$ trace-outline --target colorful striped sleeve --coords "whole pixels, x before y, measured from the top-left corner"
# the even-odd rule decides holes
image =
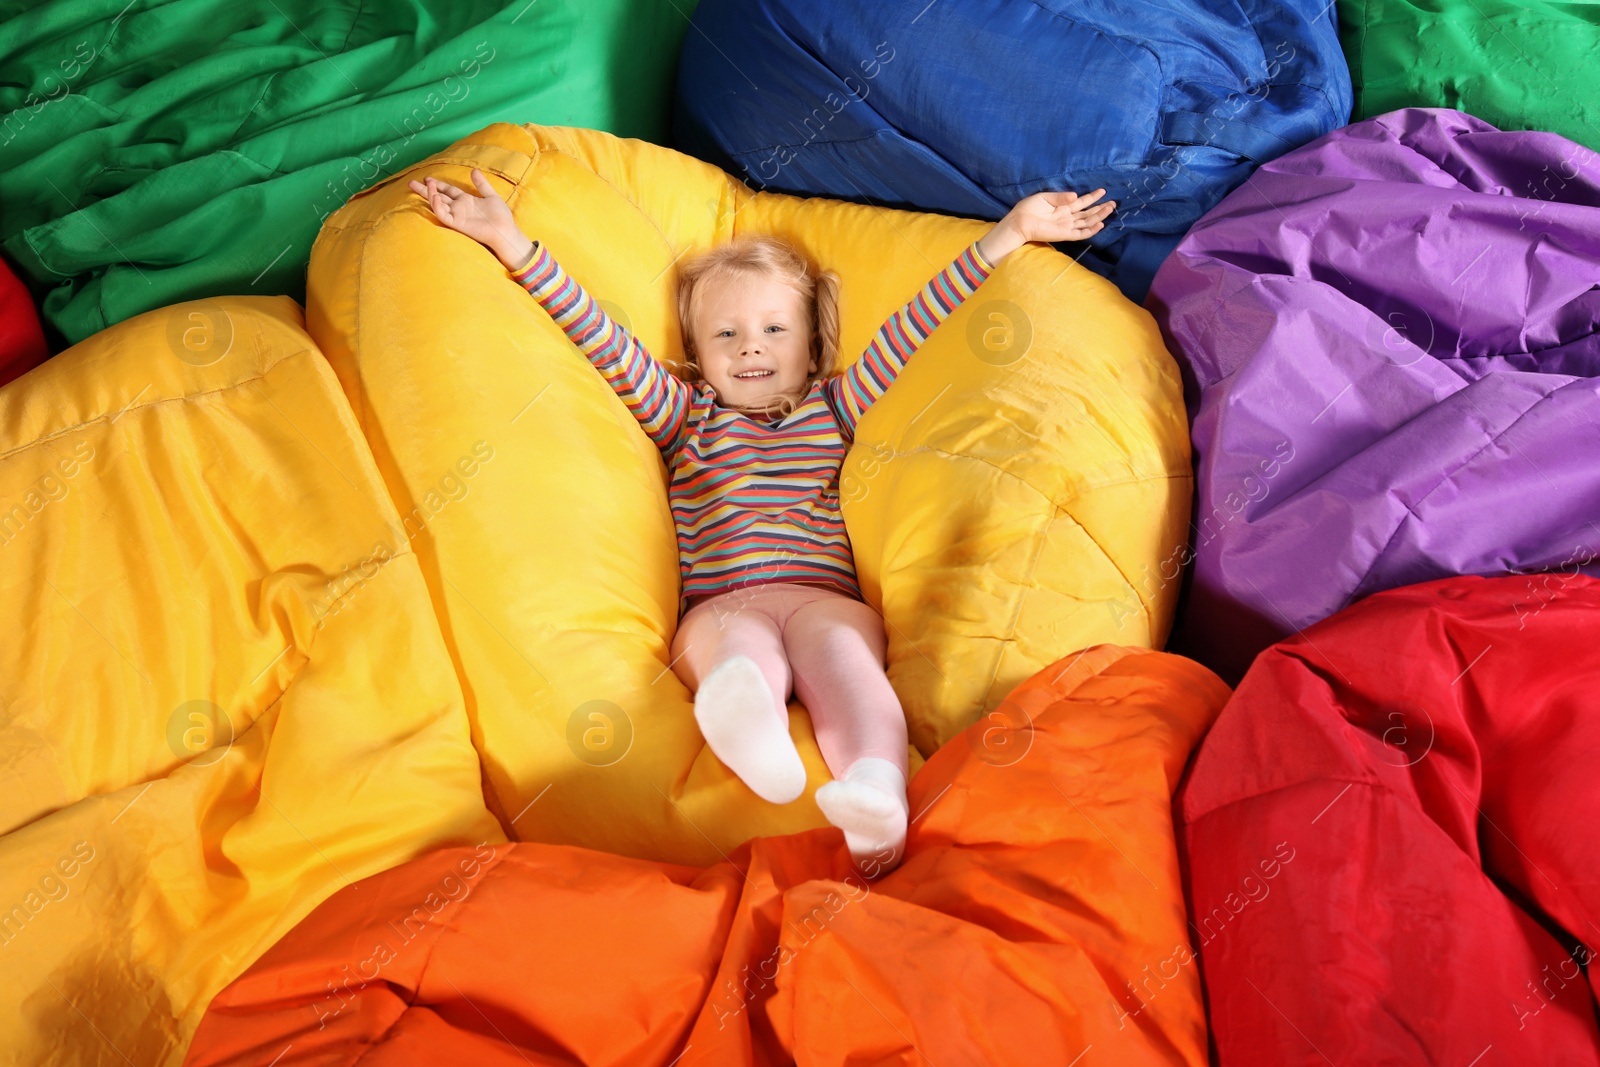
[[[923,290],[884,323],[861,358],[844,373],[828,380],[827,387],[833,391],[833,409],[838,413],[847,439],[853,440],[857,421],[886,390],[917,348],[960,303],[973,293],[996,268],[982,256],[976,241],[925,286]]]
[[[686,424],[692,390],[656,360],[645,346],[612,319],[574,278],[569,276],[537,240],[527,263],[509,273],[534,297],[608,382],[653,442],[666,454],[676,447]]]

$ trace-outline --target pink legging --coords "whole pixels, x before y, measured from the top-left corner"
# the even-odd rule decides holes
[[[787,708],[791,688],[808,710],[821,753],[836,779],[861,757],[876,756],[893,761],[905,775],[908,771],[907,732],[903,709],[885,673],[886,641],[882,616],[866,603],[823,586],[792,582],[771,582],[746,587],[694,602],[681,618],[671,648],[673,670],[693,692],[713,668],[733,655],[745,654],[758,664],[775,698],[774,713]]]

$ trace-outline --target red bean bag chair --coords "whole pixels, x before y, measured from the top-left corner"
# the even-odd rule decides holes
[[[1102,645],[1054,664],[1017,687],[993,714],[942,746],[909,783],[912,820],[904,863],[873,882],[853,872],[841,832],[831,827],[747,841],[710,868],[652,862],[572,846],[530,843],[442,850],[355,884],[330,898],[215,999],[190,1046],[186,1065],[304,1064],[643,1065],[867,1064],[1016,1065],[1087,1063],[1204,1065],[1206,1027],[1185,926],[1171,823],[1171,794],[1193,745],[1227,697],[1227,688],[1204,667],[1165,653]],[[1151,967],[1171,972],[1153,993]]]
[[[5,261],[0,258],[0,387],[44,361],[50,354],[31,294]]]
[[[1191,913],[1219,1061],[1224,1066],[1326,1064],[1600,1064],[1592,961],[1600,943],[1600,710],[1600,580],[1558,572],[1506,578],[1458,577],[1378,593],[1261,654],[1202,745],[1176,801]]]

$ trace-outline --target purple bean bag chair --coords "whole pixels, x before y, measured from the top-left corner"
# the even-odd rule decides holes
[[[1192,549],[1142,579],[1148,586],[1177,580],[1192,558],[1195,567],[1172,644],[1235,682],[1258,651],[1372,592],[1447,576],[1557,571],[1600,574],[1600,155],[1554,133],[1501,131],[1467,114],[1447,109],[1402,109],[1342,128],[1267,164],[1199,221],[1159,270],[1146,303],[1184,367],[1198,473]]]

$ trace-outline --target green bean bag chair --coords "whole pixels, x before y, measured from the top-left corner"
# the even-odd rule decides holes
[[[1355,96],[1353,122],[1404,107],[1445,107],[1465,111],[1501,129],[1553,131],[1592,149],[1600,147],[1600,4],[1591,0],[1339,0],[1340,36],[1350,67]],[[1541,198],[1555,198],[1556,182],[1572,180],[1572,169],[1596,162],[1592,154],[1569,161]]]
[[[0,237],[61,343],[71,344],[135,314],[185,300],[227,295],[288,295],[303,304],[309,250],[323,220],[354,194],[495,121],[561,123],[665,142],[676,56],[696,0],[413,0],[399,4],[356,0],[192,0],[182,4],[128,5],[125,0],[0,0]]]

